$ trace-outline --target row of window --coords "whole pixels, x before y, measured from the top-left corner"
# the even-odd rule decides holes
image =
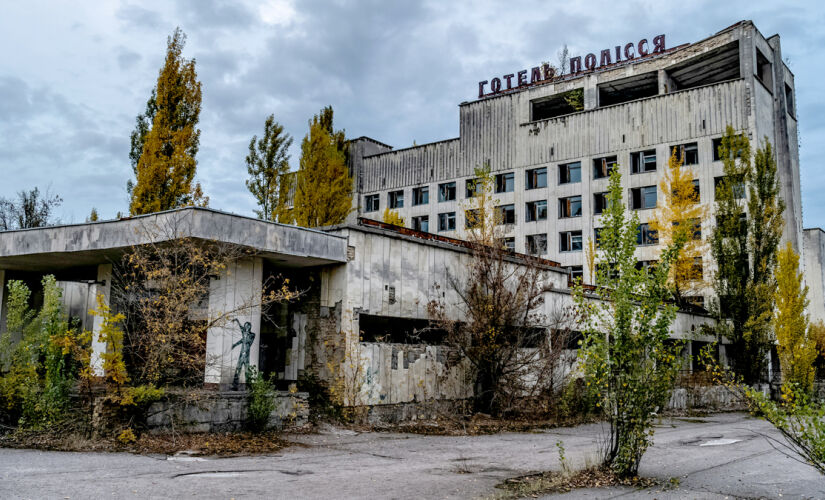
[[[656,185],[630,188],[629,207],[634,210],[655,208],[657,204],[658,191]],[[577,195],[559,199],[559,218],[577,217],[582,215],[582,196]],[[545,220],[547,216],[547,200],[539,200],[526,203],[526,222]],[[593,194],[593,214],[600,214],[608,207],[607,192],[599,192]],[[429,204],[429,188],[425,186],[413,188],[413,205],[419,205]],[[449,201],[455,199],[455,181],[439,185],[439,201]],[[404,208],[404,190],[388,192],[388,207],[391,209]],[[365,212],[373,212],[380,210],[380,199],[378,194],[365,196]],[[732,186],[735,198],[745,198],[745,190],[743,182],[735,182]],[[515,223],[515,211],[512,205],[504,205],[501,209],[507,211],[512,211],[512,217],[506,216],[502,219],[504,223]],[[700,188],[698,180],[693,180],[696,201],[700,202]],[[714,182],[715,189],[718,189],[725,177],[715,177]],[[442,200],[442,193],[445,195]]]

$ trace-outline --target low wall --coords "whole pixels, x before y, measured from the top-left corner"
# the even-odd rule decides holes
[[[709,385],[707,386],[695,386],[687,388],[675,388],[668,404],[667,408],[671,410],[680,410],[697,409],[715,411],[732,411],[747,410],[747,405],[724,386],[716,385]],[[764,384],[759,387],[763,393],[768,394],[769,388],[768,384]]]
[[[245,392],[223,392],[198,391],[181,394],[170,394],[162,401],[155,403],[149,408],[147,422],[150,431],[183,430],[190,432],[222,432],[242,430],[245,425],[247,410],[247,396]],[[306,393],[294,393],[279,391],[276,396],[276,407],[270,417],[270,427],[277,429],[300,427],[308,422],[309,411]]]

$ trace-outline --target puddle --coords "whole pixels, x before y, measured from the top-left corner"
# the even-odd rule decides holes
[[[711,446],[719,446],[733,444],[742,440],[740,439],[721,438],[723,439],[716,439],[707,441],[699,445],[700,447]]]

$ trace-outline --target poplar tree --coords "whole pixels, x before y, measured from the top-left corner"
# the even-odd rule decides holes
[[[167,38],[166,58],[144,113],[138,116],[136,127],[131,136],[130,158],[136,179],[127,183],[127,189],[131,197],[130,214],[137,215],[192,205],[206,206],[208,198],[204,197],[199,183],[194,184],[197,162],[195,158],[198,151],[200,131],[197,127],[201,105],[201,84],[197,79],[194,59],[186,60],[181,56],[187,36],[177,27],[172,36]]]
[[[717,314],[728,321],[719,321],[720,333],[731,341],[727,353],[735,372],[749,384],[760,381],[767,368],[767,356],[773,343],[771,320],[774,303],[773,294],[775,287],[774,271],[778,246],[782,231],[784,204],[779,195],[776,165],[770,143],[765,138],[765,147],[758,149],[752,161],[750,141],[729,126],[721,142],[719,153],[724,165],[724,177],[716,189],[716,225],[710,239],[711,250],[717,265],[714,282],[719,301]],[[746,184],[748,200],[743,199]]]
[[[393,225],[403,227],[405,224],[405,220],[397,211],[386,208],[383,213],[382,222]]]
[[[270,115],[265,122],[264,136],[260,139],[254,134],[249,144],[249,152],[246,158],[247,171],[250,177],[246,182],[246,186],[256,199],[260,209],[255,211],[259,219],[283,222],[287,222],[285,213],[288,201],[289,191],[289,157],[288,150],[293,142],[293,138],[289,134],[284,132],[284,127],[274,120],[274,115]]]
[[[683,159],[677,155],[675,147],[668,162],[667,173],[660,183],[660,190],[663,194],[664,200],[657,208],[650,223],[651,228],[657,232],[660,244],[667,246],[678,240],[684,241],[684,245],[671,266],[668,278],[668,284],[678,305],[683,306],[687,304],[686,295],[699,291],[704,287],[702,265],[699,263],[706,247],[701,237],[701,227],[707,216],[707,209],[700,204],[699,193],[695,188],[690,170],[682,168]]]
[[[776,274],[776,289],[774,295],[776,306],[773,318],[773,326],[777,341],[777,350],[781,368],[783,384],[795,383],[802,392],[808,393],[812,390],[815,371],[814,362],[818,354],[817,340],[809,329],[809,322],[806,310],[809,303],[807,296],[808,288],[803,281],[803,275],[799,270],[799,258],[789,242],[778,254]]]
[[[331,107],[326,107],[309,122],[310,130],[302,142],[300,164],[297,174],[293,214],[296,224],[306,227],[315,227],[342,223],[352,209],[352,198],[353,182],[346,163],[346,144],[343,131],[333,131],[333,113]]]

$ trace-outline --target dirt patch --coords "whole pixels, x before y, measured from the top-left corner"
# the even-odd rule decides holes
[[[509,479],[497,485],[501,491],[491,498],[498,499],[512,499],[537,496],[541,494],[556,493],[565,493],[575,489],[588,488],[596,488],[616,486],[629,486],[641,489],[657,486],[659,482],[653,479],[636,477],[630,478],[619,478],[610,469],[602,467],[594,467],[576,472],[565,473],[557,472],[546,472],[527,475]]]
[[[486,435],[504,432],[528,432],[561,427],[568,427],[600,421],[596,417],[563,419],[531,418],[526,417],[496,418],[483,414],[477,414],[472,416],[445,418],[411,421],[394,424],[384,424],[360,429],[382,432],[396,432],[426,435]]]
[[[272,454],[290,446],[300,445],[283,440],[278,432],[270,432],[257,434],[247,433],[185,433],[141,434],[134,443],[124,444],[113,438],[90,439],[81,434],[73,433],[38,432],[18,431],[0,437],[0,447],[15,448],[25,448],[56,451],[107,452],[127,452],[139,454],[159,454],[172,455],[182,451],[192,456],[230,456]]]

